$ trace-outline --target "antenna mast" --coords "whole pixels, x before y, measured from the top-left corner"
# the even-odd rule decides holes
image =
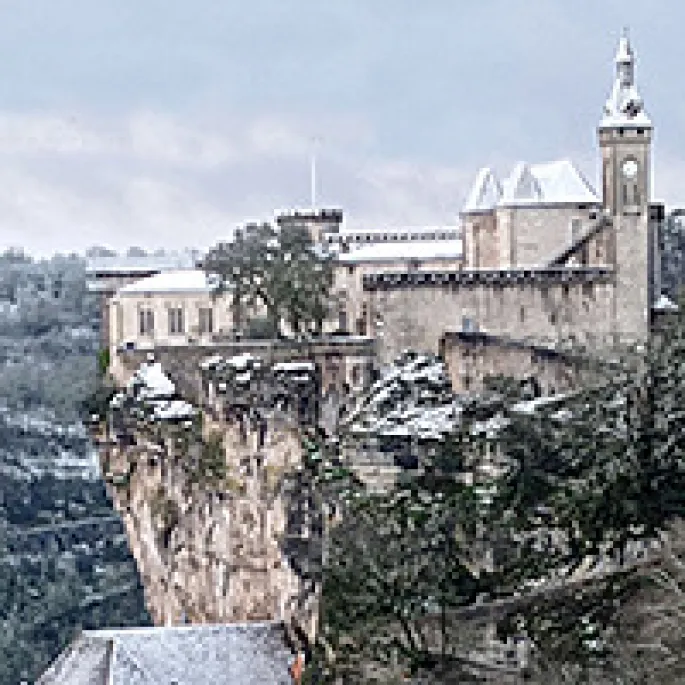
[[[316,200],[317,202],[316,193],[316,155],[314,152],[311,157],[310,179],[311,199],[311,206],[312,210],[316,209]]]

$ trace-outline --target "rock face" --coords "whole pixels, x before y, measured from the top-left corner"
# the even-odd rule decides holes
[[[310,527],[296,516],[301,509],[301,493],[293,488],[302,459],[301,437],[313,417],[316,380],[313,366],[304,363],[266,367],[257,359],[245,355],[227,360],[212,357],[202,367],[203,389],[196,407],[181,399],[159,365],[152,362],[142,366],[130,381],[125,391],[115,396],[100,454],[103,468],[116,508],[122,513],[131,548],[143,580],[148,608],[156,625],[263,620],[295,621],[308,635],[314,630],[316,592],[307,594],[316,585],[304,580],[302,569],[309,565],[283,550],[298,549],[297,555],[306,557],[312,554]]]

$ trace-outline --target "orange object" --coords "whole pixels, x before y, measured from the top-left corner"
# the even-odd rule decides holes
[[[300,685],[302,677],[304,670],[305,660],[303,652],[299,652],[297,656],[295,661],[290,668],[290,674],[293,680],[296,685]]]

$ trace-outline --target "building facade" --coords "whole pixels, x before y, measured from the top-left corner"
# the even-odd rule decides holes
[[[304,224],[316,242],[337,254],[332,312],[325,331],[375,337],[381,364],[408,348],[449,355],[456,391],[478,386],[482,379],[481,368],[497,373],[498,349],[503,359],[502,371],[511,369],[528,345],[539,356],[539,349],[573,341],[593,347],[646,339],[652,325],[652,308],[661,295],[660,261],[664,207],[652,202],[652,126],[635,84],[635,56],[627,35],[621,37],[614,63],[615,71],[611,91],[598,126],[598,149],[601,161],[601,189],[598,193],[569,159],[545,164],[518,163],[507,178],[500,180],[491,168],[479,171],[455,226],[352,231],[343,225],[342,210],[328,209],[281,212],[275,219],[281,231]],[[162,274],[120,289],[109,308],[108,342],[112,351],[121,344],[194,344],[202,335],[225,334],[232,330],[229,304],[221,298],[212,300],[206,286],[182,288],[182,283],[196,277],[180,275],[172,297],[154,279],[169,280]],[[488,345],[486,364],[473,364],[473,343],[455,333],[478,333],[480,354]],[[526,343],[514,348],[504,340]]]
[[[370,325],[380,332],[379,345],[381,356],[388,359],[398,354],[408,340],[417,348],[438,353],[445,336],[458,331],[477,331],[492,338],[519,339],[551,346],[570,340],[590,346],[645,340],[650,333],[652,304],[659,298],[657,226],[663,221],[663,207],[651,202],[652,127],[635,84],[635,57],[627,35],[623,35],[616,54],[614,83],[597,131],[602,167],[602,192],[598,194],[568,160],[542,165],[519,164],[502,183],[489,168],[480,171],[460,216],[464,248],[461,268],[422,272],[409,269],[376,270],[365,273],[351,309],[366,311]],[[455,346],[460,338],[452,337],[449,344]]]

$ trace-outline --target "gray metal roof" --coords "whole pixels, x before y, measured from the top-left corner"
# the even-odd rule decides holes
[[[82,633],[37,682],[38,685],[177,685],[291,685],[289,668],[295,657],[287,645],[284,625],[278,622],[255,623],[86,631]]]
[[[86,268],[88,274],[99,273],[117,273],[121,272],[128,273],[138,272],[161,271],[189,268],[195,268],[199,254],[193,254],[189,251],[161,256],[131,256],[97,257],[88,261]]]

